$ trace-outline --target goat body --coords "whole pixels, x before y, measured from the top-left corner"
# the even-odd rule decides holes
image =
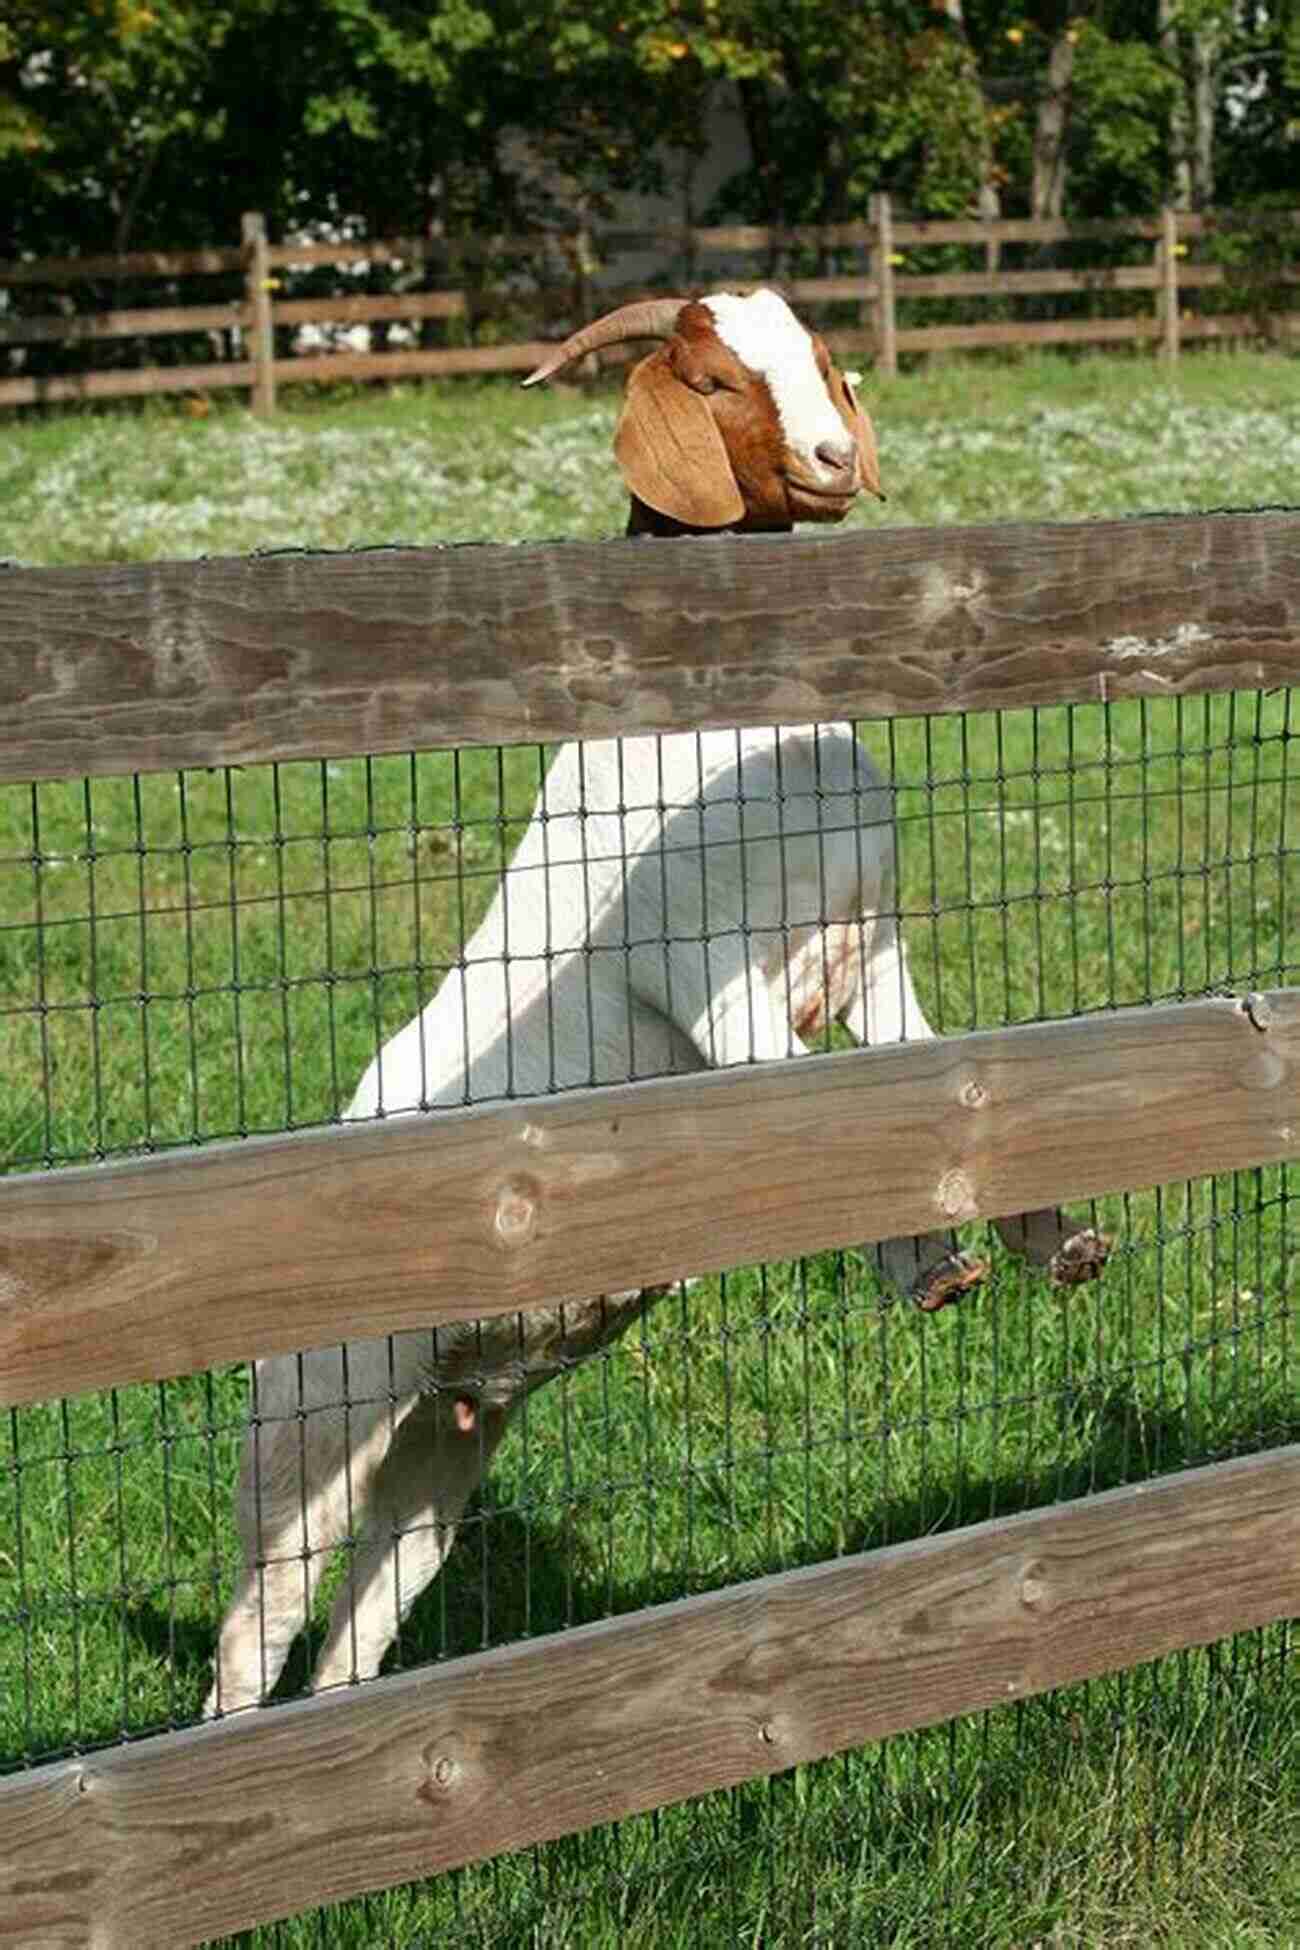
[[[893,796],[847,725],[570,744],[555,757],[524,836],[485,919],[428,1006],[383,1046],[361,1080],[348,1116],[366,1118],[776,1057],[804,1050],[803,1038],[839,1018],[861,1044],[932,1034],[913,990],[896,923]],[[250,1705],[270,1691],[310,1606],[329,1548],[349,1536],[354,1550],[315,1672],[318,1687],[374,1674],[406,1611],[443,1563],[461,1514],[517,1406],[533,1388],[613,1342],[663,1289],[572,1301],[502,1317],[258,1362],[238,1500],[244,1564],[222,1631],[207,1713]],[[886,1277],[931,1306],[978,1279],[983,1269],[938,1233],[881,1247]],[[1007,1222],[1008,1237],[1045,1263],[1066,1239],[1059,1213]]]

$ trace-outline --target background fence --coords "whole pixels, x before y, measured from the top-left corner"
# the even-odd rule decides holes
[[[278,383],[528,371],[540,358],[539,342],[647,289],[684,289],[778,279],[801,310],[818,319],[841,354],[861,353],[892,373],[900,354],[986,347],[1154,343],[1171,360],[1187,340],[1285,337],[1294,328],[1296,212],[1176,214],[1108,221],[896,221],[883,194],[869,223],[780,231],[748,227],[649,232],[270,244],[260,215],[246,216],[241,244],[201,251],[0,264],[0,360],[9,347],[9,377],[0,376],[0,406],[230,387],[250,390],[255,410],[270,412]],[[368,350],[348,349],[347,333],[367,327]],[[144,363],[158,340],[168,347],[167,363]],[[205,295],[196,303],[181,300],[197,283]]]
[[[7,1765],[0,1791],[0,1942],[187,1943],[766,1774],[1289,1617],[1300,1593],[1294,1205],[1300,1105],[1294,694],[1300,658],[1300,516],[1263,514],[865,536],[359,553],[0,575],[4,891],[0,895],[9,1178],[0,1188],[0,1386],[11,1410],[0,1467],[11,1516],[0,1597]],[[367,1059],[456,961],[527,819],[550,740],[850,717],[896,784],[902,926],[938,1041],[331,1129]],[[247,1405],[232,1360],[364,1334],[423,1329],[690,1274],[615,1354],[561,1380],[527,1413],[449,1567],[403,1630],[394,1673],[370,1685],[193,1727],[230,1566],[234,1460]],[[885,1307],[862,1241],[1065,1199],[1092,1199],[1116,1246],[1106,1278],[1063,1302],[1006,1258],[980,1301],[932,1322]],[[1102,1702],[1115,1722],[1198,1721],[1242,1666],[1278,1756],[1294,1749],[1294,1645],[1283,1624],[1204,1669]],[[577,1864],[585,1901],[625,1934],[649,1858],[705,1911],[688,1832],[630,1829]],[[490,1939],[490,1903],[541,1922],[567,1899],[535,1862],[518,1885],[436,1884],[424,1914]],[[1028,1722],[992,1715],[940,1752],[950,1820],[964,1781],[1025,1774]],[[833,1817],[818,1835],[824,1941],[887,1924],[854,1897]],[[882,1763],[869,1788],[897,1839],[919,1806]],[[755,1923],[739,1831],[731,1850],[733,1932]],[[1039,1729],[1059,1771],[1076,1736],[1059,1717]]]

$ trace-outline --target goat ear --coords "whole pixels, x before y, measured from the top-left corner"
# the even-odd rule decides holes
[[[689,527],[723,528],[740,519],[745,509],[722,439],[705,400],[675,376],[671,362],[671,347],[665,347],[640,362],[631,374],[615,438],[615,455],[628,491],[653,510]]]
[[[885,499],[880,476],[877,444],[873,425],[868,415],[862,409],[854,406],[854,436],[857,444],[862,482],[865,489],[881,499]]]
[[[846,376],[841,373],[840,378],[848,410],[848,424],[858,449],[859,464],[863,487],[882,500],[886,498],[881,484],[877,444],[872,421],[858,402],[852,385]]]

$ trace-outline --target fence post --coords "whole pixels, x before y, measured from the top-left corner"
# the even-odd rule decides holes
[[[590,234],[584,221],[577,231],[564,239],[562,246],[568,258],[573,280],[573,307],[579,326],[590,323],[594,315],[592,276],[596,263]],[[591,352],[579,361],[574,372],[586,379],[598,377],[602,368],[599,352]]]
[[[997,227],[1001,219],[1000,197],[998,191],[990,181],[986,180],[981,185],[979,196],[979,210],[981,218],[988,226],[985,245],[985,275],[991,279],[998,273],[1001,265],[1001,247],[1000,234]]]
[[[876,306],[876,366],[891,376],[897,374],[897,356],[892,217],[890,198],[887,192],[877,192],[871,198],[871,214],[876,230],[875,256]]]
[[[1171,206],[1163,206],[1161,213],[1161,236],[1156,251],[1159,280],[1157,299],[1157,314],[1162,324],[1161,359],[1167,363],[1175,363],[1179,356],[1179,299],[1177,270],[1178,242],[1177,212]]]
[[[248,334],[248,355],[253,366],[252,411],[260,416],[275,412],[274,343],[267,234],[264,216],[258,212],[245,212],[241,221],[241,238],[246,258],[246,299],[250,315]]]

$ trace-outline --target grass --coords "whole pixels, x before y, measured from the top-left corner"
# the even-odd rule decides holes
[[[278,418],[256,424],[241,404],[219,404],[198,420],[174,405],[10,422],[0,443],[0,553],[32,563],[141,560],[282,546],[340,547],[368,543],[601,536],[621,529],[626,505],[609,457],[617,395],[466,380],[340,401],[286,388]],[[1289,502],[1300,476],[1300,359],[1207,353],[1184,359],[1173,381],[1146,359],[1031,357],[1014,365],[955,362],[891,382],[869,382],[867,399],[878,424],[888,505],[852,515],[854,526],[1117,515],[1146,510]]]
[[[741,1270],[667,1299],[610,1355],[540,1393],[506,1447],[448,1569],[413,1613],[395,1660],[413,1664],[1300,1436],[1295,1369],[1295,1169],[1231,1175],[1102,1202],[1117,1248],[1105,1279],[1062,1303],[1000,1250],[979,1302],[928,1321],[884,1306],[867,1253]],[[1300,1702],[1293,1637],[1280,1627],[491,1864],[256,1933],[257,1945],[633,1944],[1293,1945],[1300,1942]],[[0,789],[0,1159],[22,1170],[336,1117],[375,1044],[427,997],[488,901],[530,808],[545,755],[527,748]],[[862,729],[898,783],[906,934],[926,1009],[948,1031],[1300,979],[1294,695],[1052,709]],[[201,421],[161,410],[17,423],[0,453],[0,551],[47,563],[307,544],[613,533],[621,506],[606,455],[614,401],[486,386],[297,404],[268,429],[221,407]],[[38,1406],[9,1417],[0,1445],[0,1767],[185,1721],[196,1712],[234,1551],[230,1504],[246,1381],[232,1370]],[[1210,356],[1185,360],[1175,381],[1129,359],[941,367],[876,390],[891,521],[988,520],[1286,500],[1300,462],[1300,361]]]

